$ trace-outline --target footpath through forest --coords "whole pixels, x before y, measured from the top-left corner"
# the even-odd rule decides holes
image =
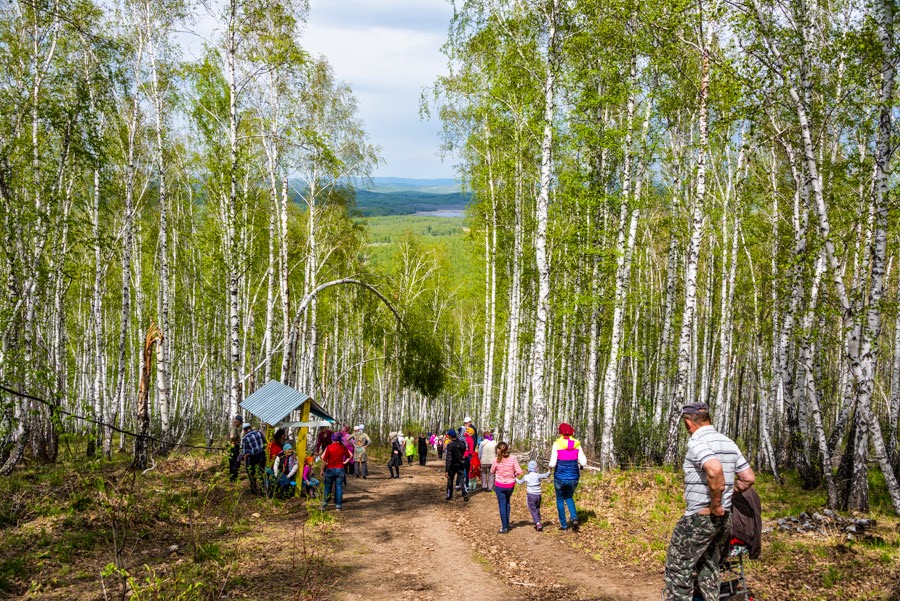
[[[499,518],[495,494],[476,492],[466,504],[456,490],[453,501],[443,501],[444,463],[434,460],[423,466],[402,467],[400,479],[388,479],[387,470],[376,465],[367,480],[351,478],[344,498],[343,511],[335,513],[337,534],[325,561],[337,569],[340,576],[331,593],[335,601],[389,599],[434,600],[468,596],[475,592],[479,598],[518,600],[549,599],[629,601],[658,600],[662,589],[662,573],[631,573],[602,566],[577,547],[579,533],[558,531],[554,495],[544,493],[542,516],[546,528],[541,533],[535,531],[525,504],[524,489],[516,491],[513,499],[512,530],[506,535],[498,534]]]

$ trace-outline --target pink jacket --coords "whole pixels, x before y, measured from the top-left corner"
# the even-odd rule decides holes
[[[502,488],[513,488],[515,485],[516,478],[522,475],[523,471],[519,465],[516,457],[512,455],[500,461],[496,459],[492,462],[490,472],[495,475],[495,486]]]

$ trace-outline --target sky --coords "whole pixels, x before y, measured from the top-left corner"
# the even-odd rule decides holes
[[[419,118],[419,103],[423,88],[430,87],[438,75],[445,71],[445,59],[439,50],[445,40],[453,8],[448,0],[311,0],[309,18],[301,43],[311,53],[327,57],[337,78],[350,84],[358,101],[360,115],[373,143],[381,146],[384,163],[378,166],[373,175],[414,178],[448,178],[454,176],[452,159],[440,160],[439,120],[424,121]]]

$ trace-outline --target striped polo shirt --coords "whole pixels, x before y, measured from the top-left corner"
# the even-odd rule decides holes
[[[725,510],[730,510],[732,494],[736,472],[740,472],[750,468],[749,464],[737,446],[731,439],[715,430],[711,424],[700,428],[690,437],[683,466],[685,477],[685,486],[684,495],[686,503],[686,515],[692,515],[709,506],[710,498],[707,476],[701,467],[710,459],[717,458],[722,465],[725,482],[725,487],[722,497],[722,505]]]

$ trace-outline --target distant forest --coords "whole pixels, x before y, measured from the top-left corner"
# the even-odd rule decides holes
[[[403,215],[414,214],[418,212],[453,209],[458,210],[464,209],[469,201],[471,195],[459,192],[447,193],[432,193],[413,190],[403,191],[389,191],[381,192],[366,190],[356,190],[356,208],[364,217]]]
[[[441,210],[464,210],[471,199],[471,194],[461,192],[459,182],[451,179],[417,179],[386,177],[373,177],[370,189],[357,188],[353,193],[355,197],[351,203],[350,212],[366,217],[399,216]],[[291,185],[293,201],[304,211],[305,205],[303,196],[308,190],[304,182],[295,180]],[[341,196],[343,204],[350,201],[351,195],[346,187],[330,191],[330,197]]]

